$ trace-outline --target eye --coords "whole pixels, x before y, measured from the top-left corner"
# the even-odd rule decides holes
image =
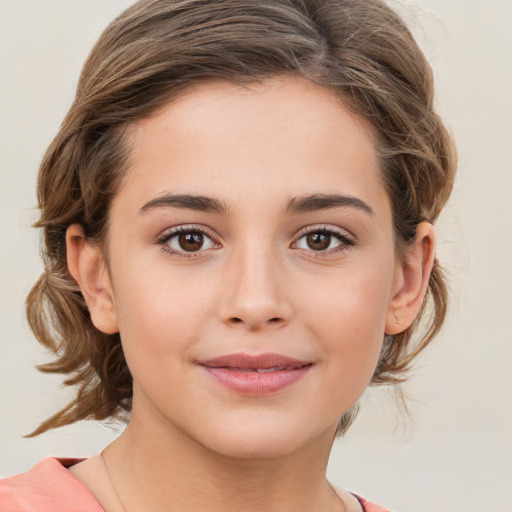
[[[324,228],[320,229],[314,228],[302,235],[295,244],[296,247],[300,249],[317,252],[326,252],[333,253],[346,247],[354,245],[354,241],[343,233],[330,229]]]
[[[158,241],[163,246],[165,250],[175,254],[177,253],[185,255],[185,253],[191,254],[207,250],[216,247],[216,243],[202,229],[194,228],[178,227],[166,232]]]

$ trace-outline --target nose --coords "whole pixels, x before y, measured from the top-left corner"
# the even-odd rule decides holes
[[[226,278],[220,309],[220,315],[223,322],[231,326],[253,331],[269,328],[279,328],[289,323],[292,312],[291,303],[287,300],[286,283],[278,259],[271,250],[253,249],[247,248],[242,254],[238,254],[232,258],[227,271],[230,276]]]

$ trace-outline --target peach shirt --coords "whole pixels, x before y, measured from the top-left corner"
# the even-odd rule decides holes
[[[26,473],[0,480],[0,512],[105,512],[101,506],[87,489],[67,468],[79,462],[81,459],[59,459],[47,457]],[[357,497],[366,512],[390,512],[359,497]]]

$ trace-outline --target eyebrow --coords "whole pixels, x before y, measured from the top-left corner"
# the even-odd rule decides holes
[[[167,193],[159,197],[151,200],[142,206],[139,211],[140,214],[144,214],[157,208],[168,207],[184,209],[212,213],[227,213],[228,209],[227,205],[221,201],[210,197],[182,194],[175,194]]]
[[[374,213],[370,206],[362,200],[353,196],[337,194],[311,194],[292,198],[287,204],[283,211],[284,214],[298,214],[330,209],[340,207],[352,207],[374,216]],[[160,197],[150,200],[140,208],[139,213],[144,214],[155,209],[165,207],[177,208],[210,213],[225,214],[229,211],[227,204],[217,199],[205,196],[166,193]]]
[[[290,200],[285,208],[284,213],[290,213],[295,214],[306,213],[321,210],[325,210],[340,207],[349,207],[357,209],[367,213],[373,216],[374,212],[367,203],[360,199],[349,195],[333,194],[313,194],[309,195],[299,196]]]

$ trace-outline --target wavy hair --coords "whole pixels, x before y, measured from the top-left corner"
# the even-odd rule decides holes
[[[281,75],[301,76],[337,92],[344,104],[371,125],[377,135],[382,172],[392,205],[396,244],[402,247],[413,240],[420,221],[435,222],[450,193],[457,163],[450,135],[434,110],[432,72],[420,48],[399,16],[381,0],[143,0],[136,2],[108,26],[95,45],[82,70],[74,102],[42,161],[38,181],[38,204],[41,214],[36,226],[42,230],[43,273],[28,295],[26,306],[29,323],[38,340],[54,354],[55,361],[39,366],[40,371],[66,375],[65,386],[76,386],[76,399],[39,426],[31,435],[85,419],[127,418],[131,409],[132,379],[125,360],[119,334],[107,335],[94,328],[84,298],[67,268],[65,234],[70,224],[81,223],[87,239],[101,243],[106,237],[110,204],[121,184],[130,150],[123,134],[128,125],[155,112],[192,84],[210,80],[224,80],[238,84],[248,84]],[[440,265],[436,259],[422,311],[412,326],[398,335],[386,336],[372,385],[402,382],[413,358],[430,343],[444,321],[447,305],[447,291]],[[345,432],[356,414],[356,407],[342,417],[338,432]]]

